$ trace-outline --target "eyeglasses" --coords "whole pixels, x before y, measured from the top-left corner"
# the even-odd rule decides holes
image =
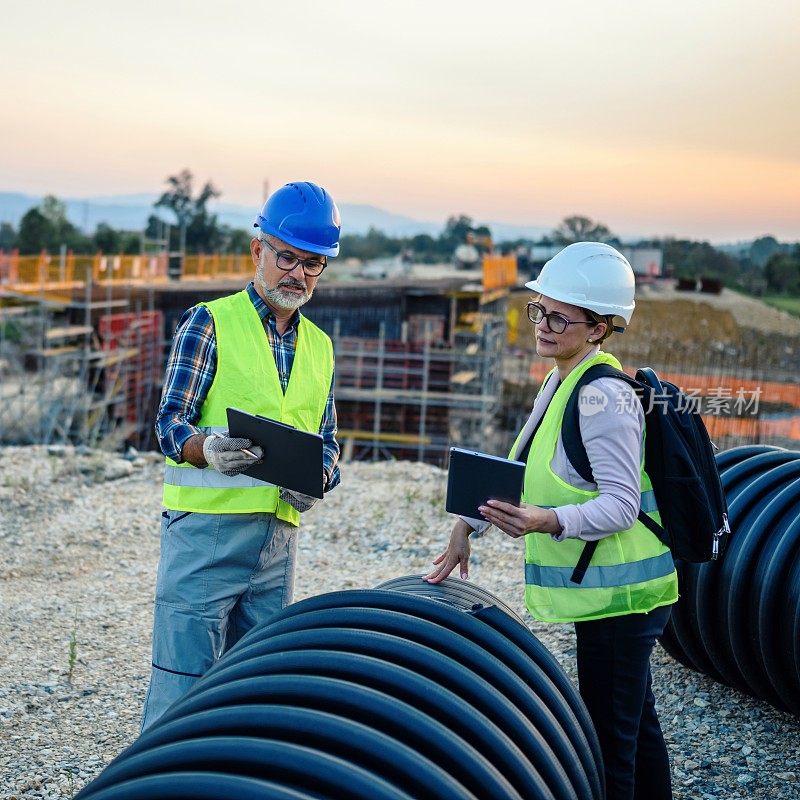
[[[539,304],[534,302],[529,302],[527,305],[527,314],[530,321],[536,325],[546,319],[549,329],[556,334],[560,334],[564,332],[570,324],[583,324],[592,325],[597,324],[593,321],[579,320],[570,320],[561,314],[554,312],[547,313],[545,308]]]
[[[328,264],[318,259],[303,259],[298,257],[289,251],[277,251],[266,239],[259,239],[260,243],[264,245],[274,253],[276,257],[276,265],[281,271],[289,272],[295,268],[298,263],[301,265],[305,275],[311,277],[316,277],[320,275]]]

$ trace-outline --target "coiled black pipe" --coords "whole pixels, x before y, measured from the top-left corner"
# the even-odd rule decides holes
[[[680,596],[660,643],[678,661],[717,680],[800,716],[800,493],[800,452],[760,445],[734,448],[717,455],[717,463],[728,503],[732,533],[722,560],[700,564],[678,563]]]
[[[507,606],[481,588],[452,579],[431,587],[415,575],[394,580],[375,589],[334,592],[294,603],[242,638],[192,689],[77,796],[83,800],[140,800],[144,798],[348,798],[370,800],[412,798],[598,800],[604,796],[602,764],[597,739],[582,700],[554,658]]]

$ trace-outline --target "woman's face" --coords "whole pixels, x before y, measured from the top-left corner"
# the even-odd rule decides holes
[[[542,357],[555,359],[559,361],[570,361],[576,358],[582,358],[591,348],[602,333],[605,326],[590,321],[583,310],[576,306],[551,299],[541,295],[535,302],[543,309],[545,314],[557,314],[570,322],[561,333],[554,333],[546,316],[535,326],[536,353]]]

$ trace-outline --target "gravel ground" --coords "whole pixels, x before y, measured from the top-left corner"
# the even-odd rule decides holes
[[[0,655],[0,798],[69,798],[135,738],[148,675],[152,598],[158,552],[161,460],[151,453],[127,461],[87,451],[42,447],[0,448],[0,623],[4,641]],[[451,519],[443,510],[445,472],[415,463],[357,464],[343,465],[343,485],[304,517],[299,558],[297,598],[339,589],[370,587],[395,576],[424,573],[449,534]],[[658,647],[654,657],[654,684],[672,761],[676,798],[800,798],[799,720],[679,666]],[[475,544],[471,580],[499,596],[522,614],[522,546],[494,531]],[[527,618],[533,630],[575,679],[574,638],[569,625],[542,625]]]

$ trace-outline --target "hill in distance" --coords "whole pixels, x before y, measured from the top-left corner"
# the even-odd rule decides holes
[[[154,213],[153,205],[159,194],[128,194],[77,198],[58,198],[65,204],[69,220],[85,232],[93,232],[101,222],[122,230],[142,230],[146,225],[148,216]],[[374,228],[392,237],[406,237],[419,234],[440,235],[444,228],[444,222],[425,221],[387,211],[371,205],[341,203],[340,207],[345,233],[362,235]],[[40,203],[42,196],[11,192],[0,192],[0,222],[9,222],[16,227],[26,211]],[[219,221],[234,228],[251,230],[258,208],[213,201],[208,208],[218,216]],[[480,224],[487,224],[497,242],[524,238],[538,239],[552,229],[538,225],[526,226],[476,220]],[[163,209],[158,209],[159,216],[168,221],[171,215]]]

